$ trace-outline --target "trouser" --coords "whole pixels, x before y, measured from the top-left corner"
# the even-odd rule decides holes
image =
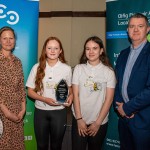
[[[134,118],[132,119],[127,119],[123,118],[125,119],[120,118],[118,124],[119,131],[120,143],[120,149],[123,150],[150,150],[150,130],[141,128],[136,128],[134,124]]]
[[[88,146],[88,150],[100,150],[102,149],[102,145],[105,137],[106,136],[107,128],[108,124],[107,123],[103,125],[101,125],[97,133],[94,137],[92,136],[86,136],[84,137],[79,135],[78,130],[77,122],[73,116],[72,125],[72,150],[86,150],[87,145]]]
[[[48,150],[49,148],[49,141],[50,143],[50,150],[61,150],[62,143],[65,132],[67,119],[66,109],[56,110],[42,110],[35,108],[34,120],[34,124],[35,134],[37,142],[37,150]]]

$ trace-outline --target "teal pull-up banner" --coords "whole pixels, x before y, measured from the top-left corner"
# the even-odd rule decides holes
[[[37,58],[38,48],[37,49],[38,41],[38,26],[39,6],[39,1],[37,0],[0,0],[0,28],[4,26],[9,26],[13,28],[15,30],[17,37],[16,43],[16,47],[14,51],[14,54],[22,61],[25,80],[26,83],[27,78],[32,66],[37,62]],[[26,115],[24,119],[24,135],[26,150],[36,150],[36,142],[34,134],[33,120],[34,104],[32,101],[27,98]]]
[[[139,0],[106,0],[106,46],[107,52],[111,62],[115,68],[116,62],[116,61],[120,53],[120,51],[126,48],[130,45],[128,38],[127,31],[128,20],[133,14],[138,12],[143,14],[147,16],[150,24],[150,1],[148,0],[143,0],[145,1]],[[118,132],[118,119],[116,114],[115,113],[113,108],[111,108],[109,118],[109,123],[107,135],[104,144],[104,150],[119,150],[120,148],[120,144]],[[150,34],[147,39],[150,40]]]

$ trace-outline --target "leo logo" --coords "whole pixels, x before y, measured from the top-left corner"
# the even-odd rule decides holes
[[[17,12],[10,10],[5,13],[5,11],[7,7],[5,5],[1,4],[0,5],[0,19],[7,18],[8,18],[6,22],[11,25],[13,25],[17,24],[19,20],[19,16]]]

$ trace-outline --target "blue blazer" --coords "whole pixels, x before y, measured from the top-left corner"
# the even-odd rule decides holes
[[[124,102],[123,99],[121,90],[122,90],[123,77],[127,61],[130,51],[130,47],[122,51],[121,52],[117,60],[116,68],[115,69],[117,81],[116,89],[115,90],[114,103],[114,107],[116,107],[116,102],[122,102],[124,103],[123,107],[124,110],[127,116],[130,116],[133,112],[135,115],[133,119],[132,119],[134,123],[135,127],[139,128],[148,129],[150,130],[150,44],[148,41],[145,46],[144,46],[135,63],[131,72],[131,73],[127,89],[128,96],[129,98],[129,102],[125,103]]]

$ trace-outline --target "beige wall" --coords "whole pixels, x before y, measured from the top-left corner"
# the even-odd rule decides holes
[[[65,57],[68,62],[69,65],[74,66],[78,63],[80,56],[82,52],[84,43],[86,39],[90,36],[95,35],[101,37],[105,44],[105,17],[54,17],[52,18],[40,18],[39,21],[39,32],[38,53],[38,58],[40,55],[43,44],[47,37],[52,36],[57,36],[61,41],[63,45],[65,52]],[[105,11],[106,9],[105,0],[41,0],[40,3],[40,12],[59,11]]]

